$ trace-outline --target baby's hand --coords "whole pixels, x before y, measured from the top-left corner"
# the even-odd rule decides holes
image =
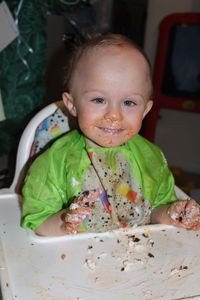
[[[99,190],[96,190],[92,191],[87,191],[83,192],[82,196],[76,198],[75,203],[71,204],[71,206],[70,207],[74,205],[78,205],[80,207],[91,207],[91,206],[99,196],[100,195],[100,191]]]
[[[68,233],[77,233],[78,227],[81,225],[85,218],[89,217],[92,213],[92,209],[91,207],[92,205],[99,196],[99,192],[98,190],[96,191],[88,192],[84,192],[82,196],[76,198],[74,203],[71,204],[68,211],[62,215],[62,219],[64,223],[63,222],[62,229]]]
[[[188,229],[196,230],[200,230],[200,207],[193,199],[189,199],[187,200],[181,200],[170,205],[168,212],[169,217],[173,220],[172,224],[178,227],[182,227]]]

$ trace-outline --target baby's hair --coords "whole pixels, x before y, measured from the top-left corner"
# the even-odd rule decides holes
[[[127,37],[123,35],[119,34],[115,34],[109,33],[111,34],[102,35],[97,33],[87,37],[85,41],[81,44],[77,45],[77,44],[72,48],[70,58],[68,61],[67,65],[65,66],[64,87],[65,91],[69,92],[70,88],[70,83],[73,76],[73,72],[75,69],[77,64],[82,56],[92,49],[103,48],[111,46],[128,46],[138,50],[143,56],[145,59],[149,67],[150,75],[151,77],[152,69],[151,64],[146,54],[140,46],[138,45],[133,41]]]

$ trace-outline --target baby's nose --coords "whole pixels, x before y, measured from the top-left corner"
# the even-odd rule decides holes
[[[110,107],[105,114],[104,117],[107,120],[115,121],[119,121],[123,120],[123,118],[122,114],[118,108]]]

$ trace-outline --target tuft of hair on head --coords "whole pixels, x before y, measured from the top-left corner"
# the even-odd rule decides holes
[[[94,49],[102,48],[112,46],[128,46],[137,49],[142,55],[145,59],[149,67],[150,75],[151,77],[152,73],[152,69],[151,64],[146,54],[143,49],[132,40],[126,36],[121,34],[116,34],[112,33],[102,34],[98,32],[93,32],[87,34],[84,41],[80,40],[73,44],[70,50],[70,57],[67,62],[67,63],[64,68],[64,90],[68,92],[70,92],[70,85],[74,70],[75,70],[77,64],[81,57],[89,51],[89,50]]]

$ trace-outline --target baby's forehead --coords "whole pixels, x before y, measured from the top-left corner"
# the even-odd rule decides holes
[[[94,61],[98,62],[99,58],[103,56],[106,57],[110,57],[123,60],[123,58],[126,58],[126,60],[130,59],[130,61],[137,61],[146,66],[147,73],[151,74],[151,67],[147,57],[146,56],[140,49],[135,46],[131,44],[125,43],[121,43],[115,44],[97,45],[83,49],[83,50],[80,54],[76,62],[75,68],[79,66],[79,65],[83,63],[87,65],[87,62],[89,62],[91,57]]]
[[[115,65],[115,57],[116,59],[116,64],[121,60],[120,66],[123,70],[123,61],[125,65],[124,70],[127,70],[127,65],[131,69],[137,69],[139,73],[143,73],[146,78],[146,82],[149,82],[149,90],[153,89],[152,88],[151,77],[151,73],[149,65],[147,60],[141,51],[132,45],[124,43],[120,43],[115,45],[101,45],[89,47],[83,51],[80,55],[76,65],[74,67],[73,80],[78,77],[79,82],[86,79],[88,70],[94,72],[98,71],[100,75],[105,70],[107,70],[108,66],[112,68],[113,64]],[[110,61],[112,62],[110,66]]]
[[[116,63],[120,61],[123,66],[123,62],[127,69],[127,64],[130,70],[132,68],[137,68],[140,72],[144,73],[147,78],[151,78],[151,67],[147,59],[143,53],[133,45],[128,45],[124,43],[121,43],[116,45],[109,45],[97,46],[89,48],[84,52],[80,56],[74,69],[75,72],[83,68],[86,69],[90,68],[94,69],[101,64],[105,65],[109,64],[110,61],[115,62],[116,58]]]

